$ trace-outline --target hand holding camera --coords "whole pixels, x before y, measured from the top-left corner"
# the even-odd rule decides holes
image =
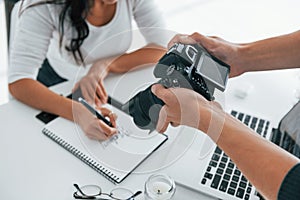
[[[184,44],[176,44],[171,47],[167,53],[160,59],[153,72],[155,77],[161,79],[157,82],[167,88],[178,87],[190,89],[195,91],[210,101],[215,99],[213,95],[216,88],[224,92],[226,85],[230,69],[230,66],[211,55],[202,47],[197,44],[186,45]],[[151,85],[146,89],[138,93],[126,103],[122,106],[122,110],[132,116],[135,124],[142,129],[148,129],[151,131],[155,130],[157,123],[160,110],[164,103],[151,92]]]

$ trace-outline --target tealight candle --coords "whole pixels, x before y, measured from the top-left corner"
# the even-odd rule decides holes
[[[174,194],[176,189],[174,181],[168,176],[163,174],[155,174],[151,176],[150,176],[146,182],[145,183],[145,199],[150,200],[168,200],[172,198]]]

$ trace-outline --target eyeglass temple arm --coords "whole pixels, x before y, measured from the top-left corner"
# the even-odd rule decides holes
[[[129,198],[126,200],[130,200],[134,199],[134,198],[142,193],[142,191],[138,191]]]
[[[73,184],[73,185],[77,190],[78,191],[82,194],[81,195],[85,196],[85,195],[77,184]]]

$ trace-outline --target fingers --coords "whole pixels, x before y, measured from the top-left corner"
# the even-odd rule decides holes
[[[87,137],[91,139],[98,140],[106,140],[117,132],[116,126],[116,122],[117,116],[108,109],[106,108],[99,108],[99,110],[104,116],[105,117],[109,118],[110,122],[112,123],[112,127],[106,124],[103,120],[99,119],[84,106],[81,104],[76,102],[74,106],[74,122],[75,122],[80,125],[81,129],[83,130]]]
[[[175,95],[172,91],[172,89],[167,89],[162,86],[163,85],[157,84],[155,85],[153,85],[151,89],[154,95],[155,95],[163,101],[164,101],[165,105],[161,108],[159,115],[159,120],[157,124],[156,128],[158,132],[162,133],[166,131],[169,124],[170,122],[173,126],[177,126],[180,125],[180,124],[171,120],[168,115],[170,114],[169,109],[168,111],[169,105],[174,105],[174,100],[176,100],[177,99]]]
[[[220,41],[224,41],[224,40],[218,37],[214,36],[205,36],[199,33],[193,33],[190,37],[203,47],[211,54],[212,54],[216,56],[214,52],[217,46],[218,47],[220,45]]]
[[[198,43],[192,38],[188,36],[190,35],[184,34],[176,34],[178,35],[174,36],[168,44],[168,48],[170,48],[176,43],[191,44],[193,44]]]
[[[111,111],[108,115],[109,118],[111,123],[112,123],[113,127],[116,127],[116,124],[117,114],[116,114],[112,112]]]
[[[105,133],[104,130],[102,128],[103,124],[99,123],[101,122],[99,119],[95,118],[94,117],[91,121],[87,122],[89,124],[85,126],[84,129],[83,129],[87,137],[94,140],[102,140],[100,141],[107,140],[109,137],[109,133],[111,132]]]
[[[108,117],[110,121],[113,125],[115,127],[116,127],[116,123],[117,115],[110,110],[104,107],[101,107],[100,109],[101,113],[105,116],[103,117]]]
[[[176,43],[190,44],[194,44],[198,43],[211,53],[210,50],[211,48],[215,46],[216,41],[222,40],[221,38],[217,37],[208,37],[196,32],[190,35],[184,34],[177,34],[168,44],[168,48],[170,48]]]
[[[156,129],[158,132],[162,133],[166,131],[169,124],[168,118],[167,114],[168,116],[167,107],[165,106],[163,106],[160,111],[159,116],[159,120],[157,124]]]
[[[217,107],[219,109],[223,110],[222,106],[219,102],[215,101],[210,102],[214,105],[213,106]]]
[[[112,123],[113,127],[111,127],[104,122],[104,121],[99,119],[94,116],[89,112],[88,113],[91,117],[90,119],[89,116],[87,120],[87,118],[84,119],[84,123],[82,126],[84,131],[89,138],[95,140],[101,140],[101,141],[109,139],[112,136],[117,133],[116,125],[116,121],[117,117],[116,114],[112,113],[112,111],[106,108],[102,108],[99,108],[103,116],[109,118],[110,122]]]
[[[96,105],[100,107],[101,105],[106,103],[106,97],[104,95],[103,91],[100,86],[99,84],[97,87],[96,85],[96,89],[95,93],[94,98]]]
[[[207,37],[199,33],[195,32],[196,33],[191,34],[189,37],[197,43],[201,43],[201,41],[205,40]]]
[[[108,117],[110,121],[113,125],[113,127],[116,127],[116,123],[117,115],[115,114],[110,110],[107,108],[104,107],[100,108],[101,112],[104,117]],[[102,130],[105,134],[107,137],[111,137],[113,135],[117,132],[117,129],[115,128],[113,128],[109,126],[104,122],[102,120],[98,120],[100,121],[99,124]]]
[[[192,34],[189,37],[197,43],[201,45],[203,47],[210,53],[211,53],[211,47],[214,46],[214,40],[216,40],[211,37],[208,37],[196,32]]]
[[[116,133],[117,133],[117,129],[115,128],[113,128],[107,125],[104,121],[100,120],[99,121],[99,126],[104,134],[109,138],[110,137]]]
[[[180,125],[180,123],[171,121],[170,120],[168,116],[169,110],[168,112],[168,108],[167,106],[163,106],[161,110],[160,111],[159,116],[159,120],[157,124],[156,129],[158,132],[162,133],[166,131],[170,123],[173,127],[176,127]]]
[[[104,132],[106,136],[110,137],[116,133],[117,133],[116,124],[117,115],[107,108],[103,107],[101,109],[100,107],[101,113],[105,116],[103,117],[108,117],[114,128],[113,128],[109,126],[101,120],[100,122],[100,126],[103,131]]]
[[[172,122],[171,121],[171,125],[174,127],[176,127],[180,125],[180,123]]]
[[[155,95],[159,98],[163,100],[165,99],[165,93],[167,89],[165,88],[160,84],[156,84],[152,86],[151,89],[152,93]]]
[[[96,88],[96,94],[95,99],[96,97],[98,101],[99,99],[101,103],[104,104],[107,102],[108,96],[103,84],[103,81],[99,81],[99,82]]]
[[[174,99],[174,94],[172,93],[172,89],[168,89],[163,86],[160,84],[156,84],[151,87],[152,94],[153,93],[155,95],[160,99],[166,104],[170,104]]]
[[[86,131],[86,134],[90,139],[99,140],[103,141],[108,139],[116,133],[117,133],[117,129],[109,126],[103,121],[95,118],[95,120],[93,123],[92,127],[88,127],[90,128]]]
[[[89,129],[90,130],[86,132],[87,137],[91,138],[90,139],[103,141],[108,139],[116,133],[118,131],[114,128],[112,128],[107,125],[102,121],[97,119],[94,120],[98,120],[94,123],[93,122],[94,126],[93,127]]]
[[[85,78],[74,85],[73,91],[74,91],[79,87],[81,88],[81,92],[83,96],[87,101],[89,103],[93,105],[95,104],[96,105],[100,107],[101,105],[106,103],[108,98],[108,96],[106,91],[101,80],[100,82],[96,81],[88,80],[88,78]]]
[[[78,82],[80,86],[83,97],[85,98],[87,102],[93,105],[95,104],[94,98],[95,94],[95,90],[94,85],[91,81],[81,80],[82,81]]]
[[[198,43],[206,47],[206,46],[211,44],[215,41],[218,40],[222,40],[221,38],[214,36],[208,37],[196,32],[190,35],[184,34],[178,34],[172,38],[170,42],[168,44],[168,48],[172,47],[175,43],[192,44]]]
[[[78,88],[80,84],[79,83],[78,81],[74,86],[72,90],[72,93],[74,93]]]

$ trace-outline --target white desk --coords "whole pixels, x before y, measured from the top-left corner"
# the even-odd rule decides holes
[[[43,135],[41,131],[43,124],[34,117],[39,111],[32,109],[14,100],[0,107],[0,123],[1,127],[0,150],[0,199],[28,199],[32,200],[41,199],[72,199],[74,189],[72,183],[85,184],[99,184],[106,192],[114,186],[99,174]],[[282,34],[299,29],[299,15],[298,8],[299,2],[294,0],[283,0],[274,2],[270,0],[262,1],[256,0],[247,2],[236,0],[228,1],[210,1],[198,7],[189,8],[185,16],[177,16],[170,12],[168,21],[172,30],[188,33],[199,31],[205,34],[221,36],[230,41],[250,41],[271,36],[275,34]],[[233,108],[243,110],[277,121],[295,103],[294,92],[300,81],[293,71],[266,72],[244,75],[229,82],[225,96],[226,108]],[[150,174],[132,174],[121,185],[135,190],[139,189],[143,190],[143,183]],[[235,88],[242,82],[250,82],[255,89],[244,99],[235,98],[234,94]],[[178,187],[175,199],[210,199],[203,195]],[[178,23],[184,24],[180,30],[174,26]],[[123,100],[127,100],[127,96],[119,96]],[[194,13],[198,14],[198,18],[194,20]],[[68,94],[68,90],[62,93]],[[195,169],[195,177],[198,174]],[[285,14],[281,16],[282,10]]]
[[[82,162],[42,134],[41,130],[44,124],[34,117],[39,111],[31,108],[15,100],[13,100],[8,103],[0,107],[1,134],[0,147],[0,155],[1,159],[0,170],[0,199],[50,199],[73,199],[72,195],[74,191],[72,183],[85,184],[95,184],[100,185],[106,191],[116,186]],[[125,186],[133,190],[143,190],[143,185],[146,179],[151,174],[132,174],[119,186]],[[183,199],[189,197],[189,199],[195,199],[199,198],[199,194],[193,192],[178,186],[176,199]],[[63,94],[68,94],[71,87],[71,83],[58,86],[55,90]],[[152,73],[152,69],[147,69],[148,72]],[[143,199],[142,195],[139,199]]]
[[[85,184],[97,184],[107,191],[115,186],[95,171],[43,135],[41,130],[44,124],[34,117],[40,111],[30,108],[17,101],[13,100],[8,103],[0,107],[1,134],[0,147],[0,156],[1,160],[0,169],[0,199],[61,199],[73,199],[72,194],[74,190],[72,183]],[[279,119],[292,105],[294,96],[293,91],[293,87],[300,82],[296,75],[295,70],[288,70],[286,71],[265,73],[254,76],[251,74],[230,81],[225,96],[229,106],[235,104],[234,108],[249,110],[253,113],[262,114],[273,119]],[[143,183],[150,174],[131,174],[121,185],[135,190],[139,189],[143,191]],[[250,81],[255,89],[244,99],[239,99],[233,96],[235,85],[243,81]],[[209,199],[207,196],[179,187],[175,199]],[[63,84],[54,89],[64,94],[69,94],[70,84]],[[135,72],[125,76],[132,79],[132,76],[136,77],[140,72]],[[112,77],[107,79],[106,84],[117,79],[117,77]],[[120,94],[117,98],[122,99],[129,93]],[[152,69],[147,69],[148,73],[151,73]],[[151,165],[146,159],[145,164]],[[267,83],[263,77],[265,77],[269,80]],[[198,173],[195,169],[195,177]],[[110,92],[112,89],[107,85]],[[284,81],[289,79],[289,83]]]

